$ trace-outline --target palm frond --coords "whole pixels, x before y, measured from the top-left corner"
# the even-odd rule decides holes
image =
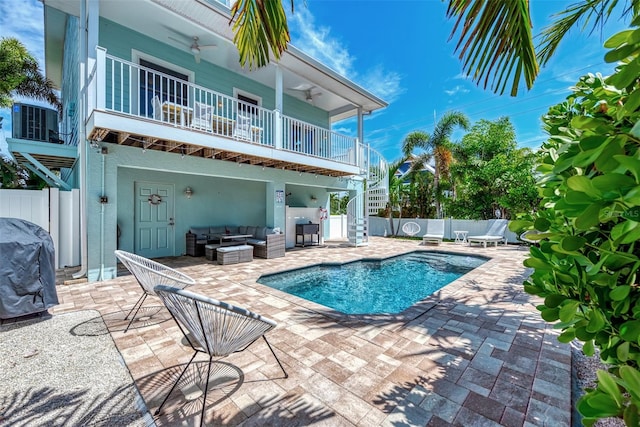
[[[462,113],[453,111],[445,113],[441,119],[436,123],[433,134],[431,136],[428,145],[434,147],[434,149],[445,142],[453,132],[455,127],[459,127],[465,130],[467,130],[469,126],[469,119]]]
[[[12,96],[16,94],[22,96],[45,101],[56,107],[61,114],[62,109],[62,105],[52,82],[45,77],[40,68],[37,61],[20,41],[14,38],[0,38],[0,75],[3,77],[0,80],[0,106],[6,106],[12,102]]]
[[[549,26],[545,27],[538,36],[540,42],[537,47],[537,57],[541,66],[545,65],[555,52],[560,42],[570,30],[576,26],[578,22],[582,22],[581,29],[583,31],[589,27],[590,22],[592,22],[590,33],[601,27],[605,24],[618,3],[618,0],[588,0],[573,4],[563,11],[553,15],[554,21]],[[640,2],[632,1],[630,5],[625,8],[622,13],[623,16],[633,13],[637,13],[640,8]]]
[[[286,49],[290,39],[286,16],[281,0],[237,0],[231,10],[232,29],[234,33],[234,43],[238,49],[241,67],[247,66],[251,69],[262,67],[269,64],[271,52],[275,59],[279,60],[282,53]],[[293,0],[290,6],[293,12]]]
[[[426,132],[422,131],[413,131],[406,136],[402,143],[402,151],[404,156],[408,158],[413,152],[415,148],[419,148],[426,149],[428,148],[427,144],[430,139],[430,135]]]
[[[456,21],[450,36],[451,40],[460,31],[458,42],[455,48],[462,62],[464,71],[478,85],[482,84],[485,89],[490,85],[493,92],[503,94],[507,85],[511,81],[510,95],[516,96],[522,77],[527,88],[531,88],[539,70],[534,49],[528,0],[511,0],[507,1],[497,0],[449,0],[447,18],[457,17]]]
[[[59,113],[62,111],[62,105],[52,82],[43,75],[36,64],[36,68],[28,67],[24,70],[24,79],[15,89],[15,93],[18,95],[45,101],[54,106],[55,106]]]

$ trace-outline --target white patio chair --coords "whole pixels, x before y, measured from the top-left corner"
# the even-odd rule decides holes
[[[470,236],[466,237],[470,247],[472,243],[478,243],[483,244],[484,248],[486,248],[488,243],[494,243],[497,248],[498,243],[502,242],[506,245],[507,241],[504,235],[508,224],[508,220],[504,219],[496,219],[492,224],[491,222],[487,229],[483,235]]]
[[[153,118],[156,120],[163,121],[164,116],[163,118],[162,104],[158,96],[156,95],[152,98]]]
[[[412,237],[419,233],[420,231],[420,225],[415,222],[407,222],[402,226],[402,230],[406,236]]]
[[[167,285],[171,285],[178,288],[183,288],[187,286],[195,284],[195,280],[184,274],[159,263],[135,254],[120,250],[116,250],[115,255],[132,274],[136,279],[143,290],[143,294],[138,300],[125,318],[126,321],[133,312],[133,315],[124,331],[126,333],[135,319],[135,317],[148,295],[155,295],[154,286],[162,284]]]
[[[428,219],[426,232],[423,238],[423,244],[429,242],[439,244],[441,243],[444,237],[444,233],[445,223],[444,219]]]
[[[209,357],[209,362],[206,381],[204,383],[204,397],[200,425],[203,423],[206,406],[206,401],[212,363],[214,358],[221,358],[233,353],[243,351],[258,339],[262,337],[282,370],[286,379],[288,375],[266,338],[265,334],[276,326],[276,322],[245,309],[185,290],[163,285],[155,286],[155,292],[165,305],[178,325],[185,338],[194,351],[193,356],[186,366],[157,410],[154,415],[159,414],[163,406],[198,353],[206,353]]]
[[[237,113],[236,121],[234,126],[233,137],[239,139],[252,140],[251,129],[251,117],[243,114]]]
[[[206,103],[194,102],[194,112],[191,124],[191,128],[212,132],[212,106],[205,104]]]

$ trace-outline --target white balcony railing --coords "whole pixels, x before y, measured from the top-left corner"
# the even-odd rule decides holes
[[[237,99],[158,71],[107,54],[104,49],[98,48],[96,68],[89,83],[90,91],[94,91],[95,103],[91,108],[133,116],[167,124],[171,126],[233,139],[246,143],[263,145],[355,166],[364,161],[362,148],[357,139],[325,129]],[[281,135],[276,133],[281,128]]]
[[[283,140],[282,149],[289,151],[301,153],[316,157],[328,159],[335,161],[352,165],[357,165],[357,139],[340,134],[327,129],[297,120],[287,116],[282,116],[283,124]]]

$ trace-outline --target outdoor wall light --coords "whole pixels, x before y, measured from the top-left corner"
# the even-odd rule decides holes
[[[310,198],[312,202],[318,201],[317,200],[317,199],[315,195],[311,195]]]
[[[186,197],[186,198],[190,199],[192,197],[193,193],[193,191],[191,187],[189,186],[185,188],[184,193]]]

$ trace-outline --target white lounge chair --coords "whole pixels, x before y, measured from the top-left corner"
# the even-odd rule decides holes
[[[504,235],[507,227],[508,221],[505,219],[497,219],[492,223],[491,223],[483,235],[472,236],[468,236],[467,239],[468,240],[470,247],[472,243],[481,243],[486,248],[488,243],[494,243],[497,248],[498,243],[502,242],[506,245],[507,241]]]
[[[440,244],[444,237],[444,232],[445,224],[444,219],[428,219],[426,232],[423,238],[423,243],[431,243]]]
[[[420,225],[415,222],[407,222],[402,226],[402,230],[404,234],[410,237],[414,236],[420,232]]]
[[[120,250],[116,250],[115,255],[132,274],[136,279],[143,290],[143,294],[134,305],[125,318],[126,321],[133,311],[133,315],[124,331],[126,333],[133,322],[135,317],[148,295],[156,295],[154,291],[154,286],[162,284],[169,285],[180,288],[195,284],[195,280],[184,274],[159,263],[135,254]]]
[[[194,349],[194,354],[155,413],[159,414],[163,406],[198,353],[208,354],[209,362],[206,381],[201,382],[204,394],[200,425],[204,424],[204,418],[210,379],[211,365],[214,358],[221,358],[233,353],[243,351],[261,336],[287,379],[288,374],[264,335],[276,326],[276,322],[245,309],[191,292],[168,286],[160,285],[155,287],[155,292],[165,305],[178,325],[188,343]]]

